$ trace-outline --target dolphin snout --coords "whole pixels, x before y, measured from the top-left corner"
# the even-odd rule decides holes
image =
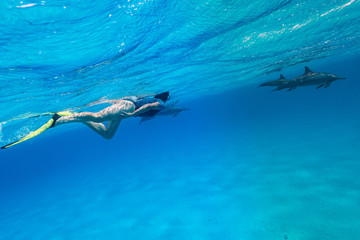
[[[257,86],[259,87],[270,86],[267,84],[269,83],[263,83],[259,85]]]
[[[342,79],[346,79],[346,78],[335,75],[337,80]]]

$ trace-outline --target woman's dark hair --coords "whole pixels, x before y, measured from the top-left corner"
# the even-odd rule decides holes
[[[160,99],[165,103],[169,98],[169,91],[166,91],[168,92],[164,92],[156,95],[153,97],[156,98]]]

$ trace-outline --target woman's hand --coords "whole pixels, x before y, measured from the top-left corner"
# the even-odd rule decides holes
[[[120,115],[120,118],[126,118],[133,117],[134,116],[134,112],[128,112],[122,111]]]

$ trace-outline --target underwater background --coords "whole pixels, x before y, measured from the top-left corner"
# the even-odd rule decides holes
[[[0,239],[199,239],[203,240],[276,239],[302,240],[315,239],[356,239],[360,237],[360,155],[359,151],[360,141],[360,72],[360,0],[328,1],[219,1],[126,0],[78,1],[25,1],[5,0],[0,2],[0,145],[6,145],[32,132],[49,120],[49,116],[33,117],[41,113],[63,111],[98,111],[109,105],[104,101],[131,95],[142,95],[170,91],[170,101],[187,108],[176,117],[158,117],[140,124],[137,118],[123,120],[113,140],[105,140],[82,124],[61,125],[27,141],[0,152]],[[256,88],[261,82],[278,79],[280,73],[291,79],[304,73],[305,65],[316,72],[328,72],[347,78],[335,82],[328,88],[305,87],[290,91],[271,92],[272,88]]]

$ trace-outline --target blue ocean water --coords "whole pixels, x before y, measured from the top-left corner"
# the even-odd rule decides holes
[[[140,125],[137,118],[123,120],[113,140],[104,140],[82,124],[61,125],[30,140],[0,152],[0,239],[288,239],[355,239],[359,237],[360,203],[359,157],[360,133],[359,93],[360,5],[359,0],[329,1],[149,1],[7,1],[0,2],[0,82],[0,144],[5,145],[26,135],[48,121],[49,116],[28,118],[37,114],[64,110],[97,111],[107,106],[103,101],[131,95],[146,95],[168,90],[171,94],[171,100],[189,109],[174,117],[157,117]],[[292,91],[271,92],[271,88],[256,88],[261,82],[279,78],[280,73],[290,78],[303,74],[305,65],[318,72],[329,72],[348,78],[334,83],[328,88],[303,87]]]

